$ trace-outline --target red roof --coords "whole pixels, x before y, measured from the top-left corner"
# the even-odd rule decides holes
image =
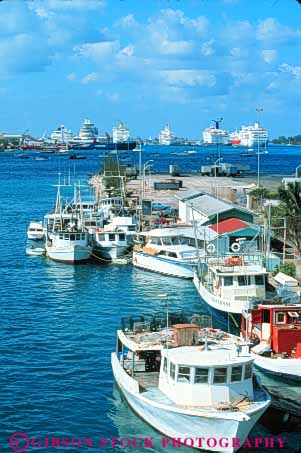
[[[249,227],[249,225],[241,220],[236,218],[230,218],[213,225],[210,226],[210,228],[219,234],[229,233],[232,232],[245,228]]]

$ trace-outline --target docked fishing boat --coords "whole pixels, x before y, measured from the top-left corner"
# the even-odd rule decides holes
[[[177,232],[177,228],[163,228],[151,230],[140,235],[146,238],[146,242],[145,246],[141,245],[135,245],[133,252],[133,265],[136,267],[163,274],[183,278],[188,278],[192,279],[198,263],[198,251],[195,247],[188,245],[188,241],[183,236],[181,231]]]
[[[60,231],[53,231],[51,235],[47,237],[46,248],[47,256],[54,261],[56,261],[68,264],[74,264],[86,262],[90,259],[92,250],[90,245],[88,232],[80,231],[70,231],[62,230]]]
[[[242,321],[242,335],[247,338],[255,344],[251,350],[256,366],[264,373],[271,374],[279,378],[292,381],[301,381],[301,307],[300,298],[297,296],[298,304],[288,303],[284,304],[281,300],[273,300],[258,305],[249,311],[243,312]]]
[[[130,216],[127,215],[123,216],[115,216],[111,219],[110,226],[112,228],[117,228],[122,231],[126,233],[127,240],[130,245],[133,245],[138,231],[138,227],[137,218],[134,216]]]
[[[92,250],[90,243],[89,234],[83,225],[82,213],[72,212],[71,206],[68,206],[63,209],[60,191],[60,183],[58,186],[55,211],[45,216],[46,220],[46,252],[48,257],[52,260],[68,264],[74,264],[86,262],[90,259]]]
[[[93,254],[102,259],[107,260],[114,260],[123,256],[129,247],[129,243],[127,239],[126,233],[122,230],[117,228],[113,228],[109,225],[105,225],[104,228],[96,228],[93,237]]]
[[[27,231],[27,238],[30,240],[39,241],[44,239],[44,233],[43,226],[42,222],[38,221],[32,221],[31,223],[30,221],[29,227]]]
[[[253,360],[244,341],[218,330],[199,327],[198,323],[192,323],[199,317],[176,317],[171,314],[164,318],[154,317],[150,319],[138,316],[122,320],[122,329],[118,330],[116,351],[111,354],[112,368],[115,380],[132,409],[143,419],[159,432],[170,438],[176,438],[182,444],[187,438],[198,439],[201,433],[204,443],[195,442],[192,446],[198,449],[231,453],[239,449],[255,424],[270,405],[270,398],[252,377],[253,369]],[[222,439],[229,439],[229,443],[207,442],[207,438]],[[239,439],[240,443],[232,444],[231,439]]]
[[[241,256],[224,258],[209,258],[194,275],[194,283],[202,299],[211,307],[220,311],[230,313],[241,315],[243,311],[249,308],[251,299],[264,299],[266,296],[266,279],[267,271],[258,260],[248,260]]]

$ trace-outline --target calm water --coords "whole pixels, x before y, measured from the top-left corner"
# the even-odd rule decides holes
[[[41,218],[53,205],[55,196],[58,170],[66,174],[70,166],[77,179],[86,180],[88,174],[98,171],[100,162],[99,153],[93,154],[86,160],[72,162],[65,157],[50,156],[50,161],[41,161],[17,159],[12,153],[1,153],[0,158],[0,232],[2,240],[0,259],[1,336],[0,351],[1,362],[0,375],[1,416],[0,453],[10,452],[9,439],[14,432],[25,432],[31,437],[72,437],[93,439],[93,447],[84,449],[93,453],[103,450],[108,452],[121,451],[120,447],[114,449],[110,446],[100,449],[97,442],[99,438],[128,436],[153,437],[156,447],[154,451],[164,451],[170,453],[175,449],[160,449],[160,436],[137,417],[124,402],[119,392],[114,386],[110,365],[110,353],[115,347],[115,330],[119,325],[120,316],[150,312],[162,306],[156,295],[163,292],[168,293],[171,309],[189,309],[197,313],[205,309],[192,283],[145,272],[134,269],[130,266],[103,266],[95,264],[76,266],[61,265],[39,257],[29,257],[25,255],[26,232],[29,220]],[[270,173],[292,173],[301,160],[301,148],[275,148],[264,159],[263,170]],[[183,156],[169,156],[165,148],[155,168],[164,172],[170,163],[183,163]],[[203,150],[199,154],[187,157],[186,169],[195,170],[211,151]],[[298,433],[282,434],[290,444],[288,451],[297,451],[301,446]],[[271,435],[264,426],[259,425],[252,431],[252,436],[260,434]],[[26,450],[40,452],[63,451],[44,446]],[[154,153],[158,152],[158,148],[151,147],[144,155],[144,162]],[[227,150],[229,159],[235,160],[240,153]],[[84,450],[71,447],[63,450],[71,452]],[[281,153],[288,155],[281,162]],[[181,451],[192,451],[182,447]],[[140,451],[151,451],[143,447]]]

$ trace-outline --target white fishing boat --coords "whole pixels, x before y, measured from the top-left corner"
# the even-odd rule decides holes
[[[27,231],[27,237],[29,240],[33,240],[37,241],[45,239],[44,238],[44,233],[43,226],[42,222],[38,221],[32,221],[31,223],[30,221],[29,227]]]
[[[199,252],[195,247],[188,245],[188,240],[183,237],[182,232],[178,232],[176,228],[162,228],[153,230],[146,232],[140,234],[146,238],[146,246],[136,245],[133,251],[133,265],[136,267],[163,274],[183,278],[190,278],[192,279],[197,266]]]
[[[47,256],[52,260],[68,264],[73,264],[86,262],[90,259],[91,255],[92,248],[89,244],[89,237],[88,232],[79,231],[75,231],[71,232],[62,230],[63,231],[53,231],[51,235],[47,238],[46,247]]]
[[[114,260],[123,256],[129,247],[129,243],[125,232],[117,228],[113,228],[109,225],[105,225],[104,228],[97,228],[93,235],[93,254],[102,259],[107,260]]]
[[[205,302],[213,308],[227,313],[240,314],[245,310],[249,308],[250,300],[255,298],[263,300],[266,296],[266,280],[267,270],[257,261],[248,261],[243,257],[237,257],[219,258],[209,258],[207,262],[203,264],[199,271],[194,273],[194,283],[200,295]]]
[[[264,373],[270,374],[283,379],[286,383],[289,381],[301,381],[301,308],[300,297],[295,294],[297,303],[283,303],[279,300],[272,300],[267,303],[258,304],[257,307],[243,313],[241,334],[255,344],[251,350],[256,366]]]
[[[201,328],[194,324],[183,322],[174,324],[172,316],[168,316],[165,325],[161,322],[147,321],[141,317],[129,318],[129,322],[123,322],[123,329],[117,331],[117,346],[111,357],[112,368],[115,380],[129,404],[137,414],[154,428],[165,436],[178,439],[184,446],[185,438],[195,439],[194,443],[188,445],[203,450],[231,453],[239,449],[253,427],[269,406],[271,401],[267,393],[252,379],[253,359],[243,341],[217,330]],[[201,433],[204,443],[197,443]],[[239,439],[239,444],[233,444],[231,439]],[[223,444],[219,443],[221,439],[229,440]],[[214,438],[217,442],[211,442],[208,438]]]
[[[57,193],[55,212],[46,216],[47,225],[46,240],[46,251],[47,255],[50,259],[68,264],[82,263],[88,261],[91,256],[92,248],[90,245],[89,234],[84,227],[82,213],[68,212],[68,206],[63,209],[60,191],[60,185],[59,183]]]

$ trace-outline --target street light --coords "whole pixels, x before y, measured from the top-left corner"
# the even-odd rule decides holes
[[[298,170],[301,166],[301,164],[300,164],[296,167],[295,172],[295,177],[298,178]]]
[[[148,160],[143,166],[143,185],[142,183],[143,190],[143,194],[142,198],[144,198],[145,192],[145,173],[148,168],[152,167],[152,163],[155,161],[152,160]]]
[[[259,137],[260,119],[260,115],[263,111],[263,108],[256,108],[256,112],[258,113],[258,125],[257,144],[257,174],[258,172],[257,179],[257,186],[259,189],[260,185],[260,148]]]

